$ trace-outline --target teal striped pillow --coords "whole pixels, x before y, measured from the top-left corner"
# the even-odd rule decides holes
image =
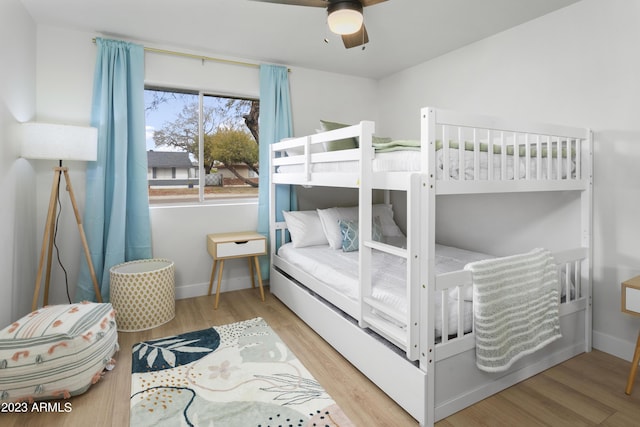
[[[353,220],[341,219],[339,222],[340,229],[342,237],[342,249],[345,253],[359,250],[359,233],[358,220]],[[375,216],[372,223],[372,240],[381,242],[383,238],[381,221],[379,217]]]

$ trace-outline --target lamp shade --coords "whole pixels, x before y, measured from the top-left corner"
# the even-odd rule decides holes
[[[20,124],[21,150],[21,157],[29,159],[79,160],[84,161],[95,161],[97,157],[97,128],[32,122]]]
[[[333,33],[341,35],[353,34],[361,29],[363,22],[362,7],[359,2],[349,1],[341,1],[339,2],[331,2],[327,10],[328,12],[328,26]]]

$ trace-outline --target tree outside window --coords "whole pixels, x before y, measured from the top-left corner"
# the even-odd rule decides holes
[[[147,128],[148,177],[150,202],[155,203],[206,200],[225,198],[257,197],[258,177],[258,136],[259,100],[229,97],[156,88],[146,88],[145,93]],[[199,132],[200,106],[202,98],[202,140]],[[200,141],[204,144],[201,150]]]

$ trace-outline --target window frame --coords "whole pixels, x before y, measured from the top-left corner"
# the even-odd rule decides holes
[[[185,88],[166,86],[158,84],[144,84],[144,91],[150,90],[183,94],[198,95],[198,159],[204,159],[204,101],[206,96],[220,98],[246,100],[249,101],[260,101],[259,97],[251,96],[216,92],[208,90],[197,90]],[[254,195],[230,196],[223,196],[212,198],[205,198],[205,170],[203,160],[198,160],[198,194],[197,199],[189,199],[181,202],[173,200],[165,202],[149,198],[150,207],[172,207],[202,205],[219,204],[252,204],[258,202],[258,192]]]

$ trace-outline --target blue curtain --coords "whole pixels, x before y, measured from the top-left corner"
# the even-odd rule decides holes
[[[144,84],[144,50],[142,46],[120,41],[96,38],[97,56],[94,79],[91,125],[98,129],[98,153],[97,162],[88,162],[86,176],[86,201],[84,215],[84,225],[92,260],[101,290],[103,301],[109,301],[110,276],[109,268],[123,262],[139,259],[146,259],[152,256],[147,177],[147,160],[145,135]],[[95,301],[95,294],[87,263],[83,257],[75,297],[76,301],[88,300]]]
[[[282,139],[292,136],[292,118],[288,75],[288,71],[286,67],[271,65],[260,65],[260,105],[259,128],[259,162],[260,166],[259,183],[258,232],[269,237],[269,175],[268,171],[269,157],[269,145]],[[296,200],[294,192],[290,186],[279,185],[276,190],[276,197],[277,203],[276,212],[278,220],[283,220],[282,210],[296,210]],[[269,264],[268,259],[261,259],[261,272],[264,278],[269,278]]]

